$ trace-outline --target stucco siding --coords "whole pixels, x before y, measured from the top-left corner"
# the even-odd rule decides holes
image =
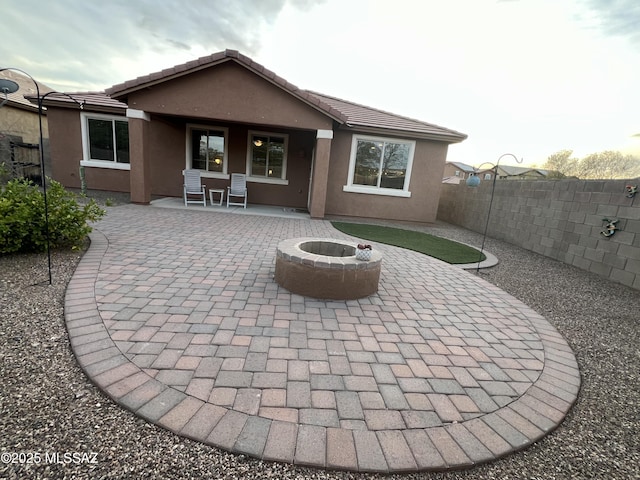
[[[20,137],[24,143],[39,144],[39,124],[37,111],[35,112],[13,107],[9,103],[0,109],[0,133]],[[49,138],[47,116],[43,115],[42,119],[43,133],[43,138]]]
[[[80,162],[83,158],[80,112],[76,110],[53,108],[49,108],[50,128],[51,135],[50,144],[52,177],[66,187],[81,188],[80,169]],[[129,172],[125,170],[115,170],[106,168],[84,167],[86,187],[90,189],[124,192],[129,192]]]
[[[420,140],[416,142],[413,164],[409,188],[411,194],[410,198],[348,192],[342,189],[348,182],[352,138],[353,132],[336,131],[332,144],[331,161],[327,194],[326,215],[351,216],[430,223],[435,222],[447,149],[447,144]]]
[[[164,82],[132,93],[128,97],[128,107],[152,113],[175,115],[203,119],[213,119],[270,126],[279,126],[286,125],[293,128],[312,129],[331,129],[331,119],[314,108],[293,97],[290,93],[285,91],[239,65],[230,62]]]
[[[82,157],[82,150],[79,113],[73,110],[59,109],[49,108],[48,115],[50,122],[50,149],[52,168],[51,172],[53,178],[67,187],[80,188],[80,183],[79,168]]]

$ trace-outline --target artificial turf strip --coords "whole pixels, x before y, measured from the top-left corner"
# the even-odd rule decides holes
[[[359,224],[340,222],[331,222],[334,227],[344,233],[362,239],[400,247],[422,253],[441,260],[451,264],[458,264],[475,263],[479,261],[483,261],[486,257],[477,250],[464,244],[420,232],[370,224]]]

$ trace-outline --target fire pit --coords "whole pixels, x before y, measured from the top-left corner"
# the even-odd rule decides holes
[[[356,259],[356,244],[334,239],[296,238],[282,241],[277,248],[275,272],[275,280],[280,285],[293,293],[321,299],[355,299],[364,297],[377,292],[382,258],[380,252],[372,251],[370,260],[364,261]]]

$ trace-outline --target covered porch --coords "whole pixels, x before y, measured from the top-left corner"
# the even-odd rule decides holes
[[[324,217],[326,186],[330,147],[333,131],[324,129],[316,130],[293,129],[281,126],[224,122],[215,119],[175,118],[128,109],[130,164],[128,179],[132,203],[149,204],[152,195],[182,197],[183,173],[184,169],[198,169],[207,192],[211,189],[227,191],[232,173],[242,173],[246,175],[249,203],[255,205],[272,205],[307,210],[315,217]]]
[[[233,206],[227,207],[226,202],[221,206],[217,201],[212,204],[207,200],[207,206],[191,204],[185,206],[181,198],[173,197],[163,197],[157,199],[151,200],[150,205],[157,208],[175,209],[190,210],[202,212],[206,212],[241,215],[254,215],[285,218],[306,220],[310,219],[310,215],[307,209],[298,208],[279,205],[248,204],[246,209],[241,206]]]
[[[237,52],[227,52],[206,58],[196,64],[191,63],[114,86],[106,91],[109,96],[125,104],[128,127],[129,159],[129,186],[132,202],[148,204],[152,195],[182,196],[182,172],[186,169],[199,169],[207,189],[227,189],[231,173],[244,173],[247,177],[248,199],[250,203],[308,209],[314,217],[324,217],[331,146],[334,128],[344,120],[328,106],[320,108],[318,99],[300,90],[258,65],[239,58]]]

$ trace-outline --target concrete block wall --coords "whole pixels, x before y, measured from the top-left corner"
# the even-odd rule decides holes
[[[613,180],[497,181],[490,214],[487,235],[606,277],[614,281],[640,290],[640,193],[634,198],[627,198],[625,186],[629,184],[639,185],[640,179],[628,180]],[[488,208],[491,201],[491,181],[483,181],[479,187],[472,188],[463,183],[456,185],[443,184],[439,205],[438,219],[482,233],[486,225]],[[618,229],[613,236],[607,237],[601,234],[606,224],[605,219],[618,220]]]

